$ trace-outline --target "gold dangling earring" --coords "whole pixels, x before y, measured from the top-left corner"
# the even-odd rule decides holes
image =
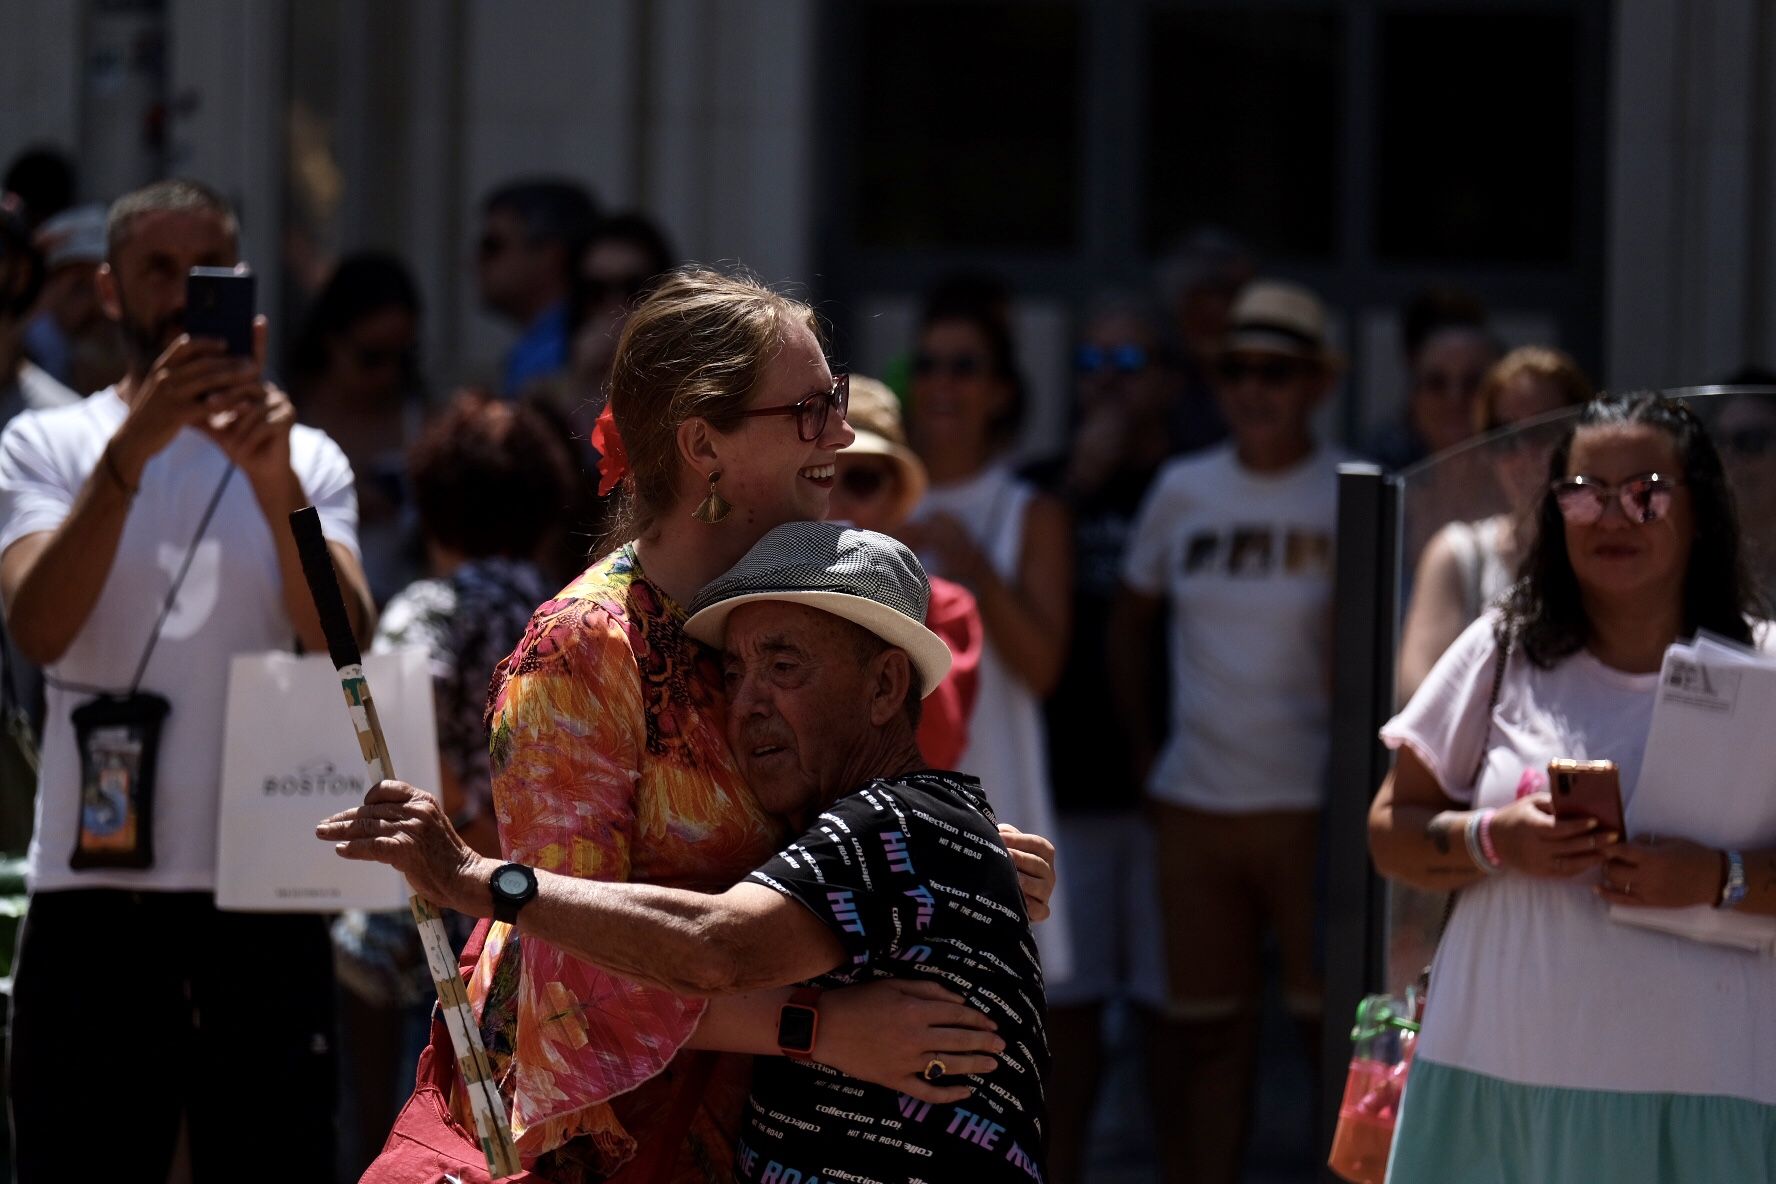
[[[710,524],[720,523],[727,517],[733,508],[731,504],[719,494],[716,487],[722,475],[720,470],[710,473],[707,495],[692,512],[692,517],[699,521]]]

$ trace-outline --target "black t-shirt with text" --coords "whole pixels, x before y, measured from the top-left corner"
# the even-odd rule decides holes
[[[947,1079],[974,1086],[974,1095],[960,1103],[934,1106],[814,1063],[780,1057],[758,1058],[744,1127],[736,1154],[737,1178],[750,1184],[939,1184],[946,1181],[1043,1181],[1045,1114],[1042,1082],[1048,1067],[1041,970],[1014,868],[975,778],[930,771],[870,783],[830,806],[809,831],[751,874],[751,878],[802,903],[834,931],[849,963],[812,981],[828,989],[890,977],[934,981],[960,995],[994,1021],[1006,1045],[992,1074]]]

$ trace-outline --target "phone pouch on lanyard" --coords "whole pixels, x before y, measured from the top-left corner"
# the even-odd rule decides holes
[[[223,472],[169,589],[127,692],[122,693],[58,684],[98,696],[70,712],[80,761],[80,785],[75,846],[69,861],[71,869],[116,868],[146,869],[153,865],[153,822],[159,740],[171,703],[163,697],[139,688],[197,549],[236,469],[231,462]]]
[[[104,695],[77,708],[70,713],[81,763],[76,842],[69,864],[74,869],[111,867],[144,869],[152,866],[155,780],[160,734],[171,705],[167,699],[145,691],[124,695]]]

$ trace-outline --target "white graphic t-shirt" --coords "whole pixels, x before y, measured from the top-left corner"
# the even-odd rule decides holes
[[[140,685],[172,702],[159,742],[153,824],[154,866],[146,869],[103,868],[75,871],[68,864],[76,840],[80,766],[70,712],[93,697],[68,685],[124,693],[143,654],[168,591],[228,466],[219,447],[199,431],[185,429],[145,467],[102,591],[88,619],[59,661],[47,668],[46,711],[34,832],[28,855],[27,878],[31,891],[96,887],[204,891],[214,888],[217,809],[229,658],[236,653],[291,649],[295,633],[284,607],[274,537],[244,474],[233,474],[192,561]],[[112,387],[74,405],[19,415],[0,435],[0,553],[26,536],[59,528],[129,409]],[[290,440],[292,467],[311,502],[318,508],[325,536],[356,551],[356,504],[350,465],[339,447],[319,430],[296,426]]]
[[[1286,473],[1260,474],[1242,468],[1230,444],[1177,460],[1160,472],[1142,507],[1124,560],[1123,579],[1135,592],[1167,600],[1170,611],[1171,722],[1167,741],[1145,788],[1160,801],[1225,813],[1317,809],[1322,802],[1329,740],[1332,575],[1337,467],[1348,455],[1324,446]]]

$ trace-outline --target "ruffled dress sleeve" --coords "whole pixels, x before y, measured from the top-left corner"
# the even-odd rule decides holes
[[[542,606],[494,687],[490,704],[493,793],[505,858],[552,872],[605,881],[628,881],[647,724],[637,664],[621,626],[597,603],[574,599]],[[510,1055],[501,1083],[510,1100],[514,1140],[527,1159],[588,1135],[606,1169],[613,1169],[633,1155],[637,1143],[606,1103],[660,1073],[693,1033],[706,1004],[608,975],[538,940],[517,941],[509,926],[495,924],[469,984],[490,1048]]]
[[[1472,801],[1474,774],[1492,730],[1483,716],[1487,715],[1500,650],[1495,634],[1498,624],[1497,612],[1488,612],[1473,622],[1441,656],[1407,705],[1381,728],[1380,737],[1390,749],[1408,748],[1430,771],[1445,794],[1453,801],[1465,804]]]

